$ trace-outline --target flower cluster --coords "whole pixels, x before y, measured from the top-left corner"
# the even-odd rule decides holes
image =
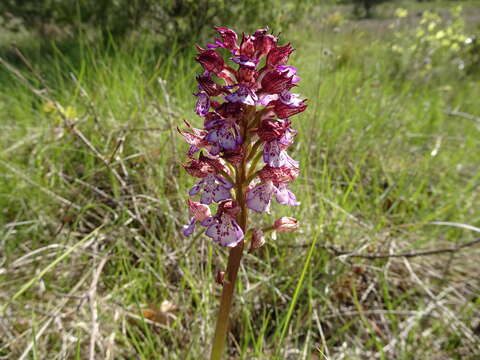
[[[294,50],[289,43],[279,47],[277,38],[263,29],[258,30],[252,35],[243,34],[240,43],[238,36],[232,29],[217,27],[219,38],[204,48],[197,46],[198,52],[196,59],[205,70],[197,77],[198,87],[195,111],[203,120],[203,129],[196,129],[186,122],[186,128],[178,130],[189,145],[188,160],[182,165],[190,175],[200,179],[189,192],[190,197],[198,197],[199,201],[187,200],[192,221],[182,229],[184,235],[191,235],[197,223],[206,228],[205,234],[223,246],[234,247],[244,239],[247,228],[247,213],[249,209],[259,213],[268,212],[273,198],[280,204],[298,205],[295,195],[288,189],[288,183],[296,179],[299,173],[299,164],[286,153],[297,133],[291,126],[291,118],[307,109],[306,101],[292,91],[300,81],[296,68],[287,64],[290,55]],[[294,218],[281,218],[266,230],[293,231],[298,225]],[[209,205],[218,203],[216,214],[212,215]],[[252,237],[259,238],[261,230],[252,230]],[[260,160],[264,161],[264,166],[258,170]],[[224,54],[231,63],[225,62]]]

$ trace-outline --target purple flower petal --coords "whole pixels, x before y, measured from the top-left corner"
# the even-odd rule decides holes
[[[298,161],[295,160],[290,157],[285,150],[280,147],[279,141],[274,140],[270,142],[265,143],[263,153],[263,158],[265,163],[273,167],[280,167],[284,166],[293,167],[298,167],[299,165]]]
[[[200,203],[208,205],[213,202],[219,202],[231,198],[230,190],[232,185],[218,175],[210,174],[205,177],[197,184],[203,186],[203,191],[201,196]],[[199,192],[196,190],[195,194]]]
[[[201,189],[203,181],[203,180],[201,181],[192,187],[189,192],[189,195],[192,196],[196,195]]]
[[[286,75],[290,77],[296,74],[297,70],[297,68],[293,66],[287,65],[280,65],[276,67],[279,70],[288,74]]]
[[[195,111],[199,116],[204,117],[206,116],[209,111],[210,105],[210,99],[207,93],[203,91],[193,94],[198,97],[198,99],[196,105]]]
[[[235,92],[226,96],[225,97],[226,100],[235,103],[242,103],[242,104],[254,106],[256,102],[258,99],[257,95],[250,89],[248,87],[240,85],[238,90]]]
[[[278,203],[291,206],[296,206],[300,204],[296,199],[295,195],[288,189],[286,184],[280,184],[277,189],[275,196]]]
[[[216,221],[214,224],[210,225],[205,233],[208,237],[212,238],[214,242],[218,242],[221,246],[230,247],[235,247],[239,242],[243,240],[244,234],[240,227],[236,222],[234,218],[226,214],[222,214]]]
[[[305,100],[300,99],[299,94],[291,93],[287,91],[283,91],[280,95],[279,98],[280,102],[292,108],[296,108],[300,106],[303,102]]]
[[[246,203],[248,208],[255,211],[260,213],[269,211],[272,195],[276,192],[276,188],[270,180],[268,182],[258,185],[252,189],[247,193],[247,198]]]
[[[196,221],[194,217],[192,217],[190,222],[188,225],[184,225],[182,228],[182,232],[184,236],[191,236],[194,231],[196,223]]]
[[[218,175],[215,176],[215,177],[218,182],[224,187],[227,189],[230,189],[234,186],[230,182],[223,177]]]
[[[227,150],[232,150],[236,148],[237,146],[237,142],[234,135],[230,130],[228,127],[224,126],[218,130],[217,134],[218,138],[218,142],[221,147]]]
[[[270,102],[274,101],[278,99],[278,94],[268,94],[260,96],[259,101],[259,103],[265,106],[268,106]]]
[[[256,65],[258,62],[258,60],[254,60],[250,59],[246,56],[240,55],[242,56],[237,57],[233,57],[229,58],[229,59],[242,66],[247,68],[254,69],[255,69]]]
[[[201,222],[201,226],[208,227],[215,223],[216,219],[214,217],[210,217],[205,219]]]
[[[224,121],[226,123],[219,128],[214,129],[209,132],[206,137],[207,141],[218,144],[222,149],[229,150],[234,150],[237,146],[243,142],[243,140],[238,129],[238,125],[229,123]]]

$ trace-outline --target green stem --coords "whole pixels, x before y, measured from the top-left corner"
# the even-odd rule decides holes
[[[210,360],[220,360],[224,351],[226,337],[228,330],[228,325],[229,315],[233,298],[235,283],[243,252],[244,245],[243,240],[240,244],[230,250],[227,268],[227,278],[223,287],[219,312],[218,314],[216,326],[211,355]]]

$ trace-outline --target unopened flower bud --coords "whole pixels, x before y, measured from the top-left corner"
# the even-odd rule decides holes
[[[274,226],[273,224],[273,229],[278,232],[292,232],[298,229],[299,225],[299,221],[294,218],[290,217],[281,217],[275,221]]]
[[[217,273],[215,279],[216,283],[220,285],[224,285],[225,271],[217,271]]]
[[[270,67],[274,67],[278,65],[285,65],[287,62],[291,53],[295,50],[288,44],[286,45],[272,48],[268,54],[267,59],[267,65]]]
[[[256,249],[258,249],[264,245],[265,243],[265,239],[263,231],[259,229],[254,229],[252,234],[251,247],[250,245],[249,253],[253,253]]]
[[[223,214],[224,213],[225,213],[232,217],[236,217],[240,211],[240,208],[235,200],[228,200],[219,204],[218,212]]]
[[[236,33],[232,30],[225,27],[216,27],[214,28],[218,31],[222,38],[223,42],[222,44],[225,48],[236,51],[238,48],[237,41],[238,37]]]
[[[275,46],[277,42],[277,38],[272,35],[267,34],[267,29],[259,29],[254,34],[255,38],[254,42],[255,48],[255,57],[258,58],[265,56],[269,53],[271,49]]]
[[[202,66],[206,71],[212,72],[216,74],[220,73],[224,68],[224,61],[222,57],[218,53],[213,50],[205,50],[197,46],[199,53],[196,58],[196,59]]]

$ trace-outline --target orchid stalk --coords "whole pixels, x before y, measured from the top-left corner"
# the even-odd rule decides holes
[[[195,111],[203,120],[203,129],[198,129],[185,122],[187,129],[177,129],[190,146],[187,153],[188,161],[182,165],[190,175],[199,179],[189,192],[188,207],[192,219],[181,231],[186,236],[192,235],[197,225],[206,228],[205,235],[221,246],[230,248],[227,269],[218,273],[217,280],[223,287],[211,355],[211,359],[220,359],[224,351],[229,319],[236,279],[245,246],[249,243],[249,253],[264,245],[264,234],[271,231],[288,232],[298,229],[298,220],[288,217],[281,217],[270,226],[260,227],[250,220],[250,212],[269,213],[273,197],[280,204],[295,206],[299,204],[287,185],[299,176],[299,164],[288,155],[287,150],[292,144],[297,132],[291,128],[291,117],[306,110],[306,100],[291,91],[300,80],[295,67],[286,65],[290,55],[294,50],[290,44],[278,46],[278,38],[261,29],[250,35],[243,35],[239,46],[237,34],[233,30],[217,26],[220,39],[216,39],[205,48],[197,46],[198,52],[196,59],[204,69],[203,73],[197,76],[198,88]],[[218,203],[215,216],[209,207]],[[226,54],[231,64],[226,63],[222,54]]]

